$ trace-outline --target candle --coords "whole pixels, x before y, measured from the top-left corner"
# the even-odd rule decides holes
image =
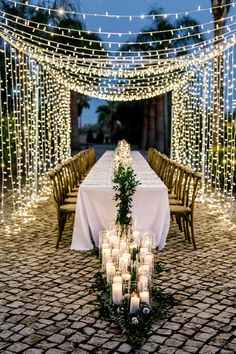
[[[107,264],[106,262],[106,270],[107,282],[110,283],[112,282],[112,278],[115,272],[115,267],[112,262],[108,262]]]
[[[130,264],[131,259],[131,255],[128,253],[123,253],[122,257],[124,261],[124,262],[126,265],[127,268]]]
[[[131,277],[131,274],[129,273],[125,273],[121,275],[123,276],[122,277],[124,281],[130,281]]]
[[[151,270],[152,267],[153,261],[153,254],[146,254],[144,257],[144,264],[148,264]]]
[[[146,290],[139,293],[141,302],[144,302],[148,304],[148,306],[150,302],[149,295],[149,291]]]
[[[112,283],[118,283],[122,284],[122,279],[123,281],[122,276],[116,275],[118,276],[114,276],[112,281],[114,282]]]
[[[115,304],[119,305],[121,303],[122,299],[122,284],[120,283],[113,283],[112,286],[112,298]]]
[[[114,235],[115,236],[111,236],[110,239],[110,243],[111,247],[118,248],[119,243],[119,239],[118,236]]]
[[[145,290],[143,289],[147,289],[148,285],[148,277],[146,276],[140,276],[139,279],[139,287],[140,291]]]
[[[104,241],[101,245],[101,248],[104,249],[108,249],[109,247],[109,243],[105,242]]]
[[[149,251],[150,253],[152,249],[152,241],[148,240],[145,240],[143,243],[143,247],[147,247]]]
[[[137,310],[139,309],[140,300],[136,293],[133,293],[131,297],[130,304],[130,313],[134,313],[138,311]]]
[[[148,248],[146,247],[141,247],[140,250],[140,254],[144,255],[144,254],[148,253]]]
[[[119,257],[119,267],[122,273],[127,273],[128,264],[127,263],[127,259],[123,258],[123,256]]]
[[[126,241],[122,240],[121,239],[120,245],[120,249],[121,253],[122,253],[126,252],[127,246],[127,245]]]
[[[117,248],[113,248],[111,252],[113,253],[111,253],[112,255],[113,261],[116,262],[118,261],[119,251],[119,249]]]
[[[102,264],[105,268],[106,263],[108,262],[110,258],[111,250],[109,249],[102,249]]]
[[[137,230],[133,232],[133,235],[135,243],[139,246],[141,242],[141,238],[140,231],[137,231]]]
[[[140,266],[138,270],[138,274],[141,275],[145,276],[149,276],[149,265],[143,264],[145,265]]]

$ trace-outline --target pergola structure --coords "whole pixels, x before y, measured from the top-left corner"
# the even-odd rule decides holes
[[[198,35],[193,33],[193,26],[186,27],[183,36],[172,30],[172,38],[163,41],[161,50],[152,49],[157,42],[153,32],[143,32],[143,41],[139,42],[140,50],[122,50],[122,45],[128,44],[121,39],[130,34],[123,32],[117,33],[97,31],[107,38],[99,43],[100,48],[94,49],[93,40],[86,40],[83,35],[86,30],[59,28],[48,24],[36,22],[0,11],[0,36],[3,41],[3,46],[0,50],[3,61],[0,80],[0,152],[2,181],[0,222],[4,223],[4,201],[7,188],[13,189],[12,204],[15,217],[25,212],[28,205],[36,200],[48,187],[46,175],[47,170],[70,156],[70,91],[73,90],[83,94],[112,101],[127,101],[151,98],[172,91],[172,123],[171,152],[172,158],[203,173],[201,197],[211,203],[229,219],[235,192],[236,96],[236,55],[235,51],[236,37],[236,25],[235,16],[230,16],[223,35],[215,37],[211,22],[198,25],[207,39],[187,45],[176,46],[176,40],[180,41]],[[182,14],[164,14],[133,16],[86,14],[81,13],[77,16],[98,16],[118,21],[123,20],[129,21],[150,16],[178,17]],[[25,3],[24,6],[30,6],[36,11],[63,11],[58,9],[48,9]],[[70,45],[73,38],[83,38],[84,47]],[[212,10],[198,8],[198,12]],[[18,6],[20,2],[8,0]],[[135,44],[130,40],[129,45]]]

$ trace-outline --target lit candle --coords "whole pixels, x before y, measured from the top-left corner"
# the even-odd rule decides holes
[[[125,240],[121,240],[120,245],[120,249],[121,253],[122,253],[126,252],[127,246],[127,244]]]
[[[129,273],[125,273],[121,275],[123,276],[122,277],[124,281],[130,281],[131,277],[131,274]]]
[[[111,252],[113,260],[113,261],[117,262],[118,260],[119,253],[119,249],[117,248],[113,248]]]
[[[130,313],[134,313],[138,311],[140,302],[140,300],[136,293],[133,293],[131,297],[130,304]]]
[[[143,243],[143,247],[147,247],[149,252],[151,252],[152,248],[152,241],[148,240],[145,240]]]
[[[141,277],[141,275],[145,276],[149,276],[149,265],[145,265],[147,264],[140,266],[138,270],[138,273]]]
[[[111,251],[110,249],[102,249],[102,264],[105,268],[106,263],[108,262],[110,257]]]
[[[147,289],[148,285],[148,277],[146,276],[140,276],[139,279],[139,288],[141,292],[143,289]]]
[[[133,235],[135,243],[139,246],[141,242],[141,236],[140,231],[137,231],[137,230],[133,232]]]
[[[101,248],[104,249],[108,249],[109,247],[109,243],[105,242],[101,244]]]
[[[131,259],[131,255],[128,253],[123,253],[122,258],[123,258],[126,265],[127,268],[130,264]]]
[[[115,272],[115,267],[112,262],[108,262],[107,264],[106,262],[106,270],[107,282],[110,283],[112,282],[112,278]]]
[[[122,299],[122,284],[120,283],[113,283],[112,286],[112,298],[115,304],[119,305],[121,303]]]
[[[153,254],[146,254],[144,257],[144,264],[148,264],[150,268],[151,269],[153,262]]]
[[[116,275],[118,276],[114,276],[112,281],[114,282],[112,283],[118,283],[122,284],[122,279],[123,281],[122,276]]]
[[[149,295],[149,291],[146,290],[139,293],[141,302],[144,302],[148,304],[148,306],[150,302]]]
[[[127,265],[127,260],[126,260],[123,256],[119,257],[119,267],[122,273],[127,273],[128,263]]]
[[[110,243],[111,247],[118,248],[119,243],[119,239],[118,236],[114,235],[115,236],[111,236],[110,239]]]
[[[144,255],[144,254],[148,253],[148,248],[146,247],[141,247],[140,250],[140,254]]]

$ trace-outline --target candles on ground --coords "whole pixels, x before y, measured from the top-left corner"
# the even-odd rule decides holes
[[[121,240],[120,243],[120,249],[121,253],[125,253],[127,249],[127,242],[125,240]]]
[[[122,279],[123,281],[122,276],[118,275],[114,275],[116,276],[113,276],[112,282],[114,283],[118,283],[122,284]]]
[[[102,249],[102,267],[105,268],[106,268],[106,263],[108,263],[110,259],[111,254],[111,250],[109,249]]]
[[[120,305],[120,304],[122,300],[122,284],[120,283],[113,283],[112,286],[112,298],[114,303],[118,305]]]
[[[140,255],[144,255],[148,253],[148,248],[146,247],[140,247]]]
[[[139,290],[142,291],[143,291],[143,290],[148,288],[148,277],[146,276],[140,276],[139,279],[138,283],[139,287]]]
[[[118,248],[119,244],[119,239],[117,235],[112,235],[114,236],[110,236],[109,242],[110,240],[110,246],[116,248]]]
[[[153,254],[149,253],[147,254],[145,254],[144,259],[144,264],[148,264],[151,270],[153,263]]]
[[[141,242],[141,236],[140,231],[136,230],[134,231],[133,232],[133,236],[135,243],[139,246]]]
[[[121,275],[123,276],[122,277],[124,281],[130,281],[131,279],[131,274],[129,273],[125,273]]]
[[[150,274],[150,268],[148,264],[143,264],[145,265],[140,266],[138,270],[138,274],[141,276],[142,275],[148,277]]]
[[[140,299],[136,293],[134,293],[131,295],[130,304],[130,313],[134,313],[138,311],[140,302]]]
[[[113,275],[115,274],[115,267],[112,262],[108,262],[107,264],[106,262],[106,272],[107,282],[110,283],[112,282]]]
[[[129,266],[131,261],[131,257],[130,253],[123,253],[122,257],[124,261],[124,264],[125,262],[127,269],[128,267]]]
[[[141,291],[139,294],[141,302],[144,302],[148,304],[148,305],[150,304],[149,291],[147,290],[143,290],[145,291]]]

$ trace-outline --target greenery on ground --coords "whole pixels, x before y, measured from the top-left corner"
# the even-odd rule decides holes
[[[133,349],[138,349],[143,343],[150,333],[154,321],[166,318],[169,309],[178,303],[171,293],[166,292],[162,288],[153,286],[151,287],[152,301],[151,306],[143,302],[136,313],[130,313],[130,305],[129,296],[124,296],[124,297],[120,305],[116,305],[112,300],[111,285],[107,283],[105,275],[98,271],[95,276],[95,282],[90,292],[97,292],[97,298],[99,314],[101,318],[112,321],[120,328],[121,332],[127,336],[127,342],[131,345]],[[163,268],[159,263],[159,269]]]

